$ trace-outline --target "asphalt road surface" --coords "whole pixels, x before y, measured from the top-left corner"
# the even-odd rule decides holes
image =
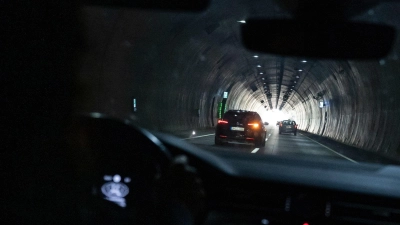
[[[283,134],[279,135],[279,130],[278,126],[268,125],[267,130],[266,147],[257,148],[252,145],[238,144],[228,144],[221,146],[216,146],[214,143],[214,132],[210,129],[207,134],[204,132],[196,136],[183,139],[203,149],[211,151],[219,150],[228,151],[238,151],[255,154],[299,156],[332,158],[346,160],[356,163],[358,161],[341,153],[341,150],[336,150],[315,140],[300,132],[295,137],[293,133]]]

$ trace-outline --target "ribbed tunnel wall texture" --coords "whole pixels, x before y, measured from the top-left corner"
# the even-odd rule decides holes
[[[385,152],[391,154],[399,154],[400,134],[400,64],[398,60],[398,44],[391,56],[381,61],[325,61],[310,60],[304,65],[298,59],[264,56],[254,62],[253,53],[244,50],[240,45],[239,28],[236,21],[240,16],[242,4],[232,5],[230,13],[239,12],[239,16],[235,18],[224,15],[223,5],[209,11],[221,10],[221,13],[211,16],[207,12],[199,15],[160,13],[132,10],[104,9],[90,6],[81,12],[85,20],[87,44],[80,76],[83,90],[81,110],[102,112],[119,117],[136,117],[143,126],[162,131],[173,131],[205,127],[209,127],[216,123],[217,105],[222,99],[223,92],[229,90],[227,108],[252,110],[263,113],[271,109],[270,100],[274,109],[281,107],[283,111],[293,114],[300,125],[300,129],[368,150]],[[137,113],[132,112],[132,98],[137,98]],[[265,80],[261,80],[260,70],[256,66],[259,62],[263,66],[262,70],[265,74]],[[318,92],[327,106],[319,109]],[[278,74],[282,74],[282,86],[276,86]],[[397,13],[396,8],[385,15],[389,18]],[[259,9],[277,14],[276,8]],[[287,103],[282,105],[284,95],[289,92]],[[273,96],[268,99],[265,94],[268,88]],[[293,85],[293,92],[288,91]],[[304,71],[298,72],[299,67]]]

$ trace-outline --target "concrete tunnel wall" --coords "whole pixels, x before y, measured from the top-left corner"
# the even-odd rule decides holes
[[[209,127],[216,123],[217,105],[222,99],[222,93],[231,87],[227,104],[227,109],[246,109],[262,113],[266,110],[260,100],[267,100],[260,89],[253,91],[249,86],[257,80],[247,65],[243,65],[243,54],[249,54],[244,50],[235,52],[234,37],[226,36],[223,42],[217,41],[202,30],[194,30],[193,27],[208,27],[207,23],[199,19],[194,19],[188,15],[172,19],[168,13],[155,16],[148,12],[128,10],[107,10],[95,7],[84,9],[83,14],[87,21],[85,29],[89,31],[86,35],[88,45],[85,50],[81,72],[82,95],[79,110],[103,112],[120,118],[135,117],[141,125],[155,130],[170,131]],[[383,62],[323,61],[313,61],[296,86],[296,90],[282,110],[294,113],[300,129],[368,150],[384,152],[390,154],[400,154],[400,117],[399,105],[400,99],[400,67],[397,59],[392,60],[388,59]],[[322,98],[327,104],[325,108],[319,108],[318,101],[313,98],[318,92],[323,92]],[[219,35],[218,30],[229,26],[229,20],[221,23],[214,35]],[[132,112],[132,98],[137,98],[137,113]]]

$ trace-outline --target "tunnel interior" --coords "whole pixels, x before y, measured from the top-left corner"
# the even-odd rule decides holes
[[[226,1],[212,4],[208,10],[200,13],[170,12],[120,8],[106,8],[95,6],[88,6],[82,9],[81,14],[84,24],[86,43],[80,75],[80,81],[84,90],[79,110],[103,112],[120,118],[135,117],[142,126],[166,132],[189,129],[211,127],[216,124],[218,103],[222,101],[224,92],[228,92],[225,109],[239,109],[257,111],[265,121],[272,123],[273,114],[281,112],[288,118],[294,119],[299,125],[299,129],[367,150],[380,152],[400,156],[400,130],[400,89],[399,36],[392,51],[386,58],[378,60],[325,60],[268,55],[246,50],[241,44],[240,25],[249,17],[290,18],[290,14],[283,10],[272,1],[254,1],[253,5],[245,4],[245,1]],[[399,14],[400,4],[381,4],[353,18],[355,20],[378,22],[382,21],[400,30]],[[136,112],[132,109],[135,100]]]

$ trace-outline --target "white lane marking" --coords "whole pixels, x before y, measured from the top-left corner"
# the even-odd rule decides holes
[[[208,136],[215,135],[215,133],[211,133],[213,134],[209,134],[198,136],[192,137],[181,139],[184,140],[191,139],[200,138]]]
[[[316,141],[315,141],[308,137],[300,133],[300,135],[301,135],[318,144],[322,146],[336,154],[354,163],[358,163],[358,162],[341,154],[330,148]]]
[[[256,153],[259,149],[260,148],[256,148],[250,153]]]

